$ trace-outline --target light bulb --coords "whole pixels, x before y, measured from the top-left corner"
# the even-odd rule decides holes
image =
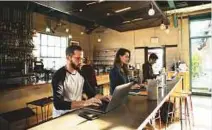
[[[67,27],[65,31],[68,33],[69,31],[69,29]]]
[[[67,37],[70,39],[72,39],[72,35],[71,34]]]
[[[97,41],[100,42],[101,42],[101,39],[99,37]]]
[[[85,32],[81,32],[81,35],[85,34],[83,33]]]
[[[98,0],[99,3],[104,1],[106,0]]]
[[[168,35],[170,31],[168,27],[165,31]]]
[[[149,16],[153,16],[155,13],[155,11],[152,7],[151,10],[150,8],[148,12]]]
[[[46,32],[50,32],[50,28],[48,27],[46,27]]]
[[[160,28],[162,30],[166,29],[166,27],[164,23],[161,23]]]

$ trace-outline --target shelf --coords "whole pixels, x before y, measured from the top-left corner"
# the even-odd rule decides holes
[[[114,65],[102,64],[93,64],[96,66],[112,66]]]
[[[105,60],[107,59],[103,60],[98,60],[94,59],[93,61],[115,61],[113,60]]]
[[[5,49],[16,50],[21,50],[25,52],[28,52],[33,50],[33,48],[31,47],[0,47],[0,49],[4,49],[5,51]],[[4,54],[6,52],[1,52]]]
[[[4,77],[5,78],[12,78],[25,77],[34,76],[34,73],[31,73],[27,74],[21,74],[20,76],[16,76]]]
[[[115,55],[111,55],[101,56],[98,55],[94,57],[115,57]]]
[[[4,34],[15,35],[19,33],[10,32],[4,31],[0,31],[0,34]]]
[[[0,68],[0,70],[8,70],[6,71],[10,70],[14,70],[12,71],[16,70],[19,71],[23,69],[21,68]]]

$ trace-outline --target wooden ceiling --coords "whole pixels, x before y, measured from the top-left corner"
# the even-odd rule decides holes
[[[86,32],[91,33],[92,31],[100,26],[102,26],[116,30],[120,32],[126,31],[146,28],[158,26],[160,25],[162,21],[166,24],[169,24],[169,22],[166,17],[166,16],[163,12],[168,10],[181,8],[193,6],[210,3],[210,0],[200,1],[157,1],[151,0],[153,1],[41,1],[19,2],[15,2],[24,7],[28,7],[31,10],[37,12],[54,17],[67,20],[74,23],[82,25],[86,27]],[[151,7],[155,10],[155,14],[149,17],[148,12]],[[127,9],[124,11],[119,11],[122,9]],[[9,2],[12,3],[14,4],[14,2]]]

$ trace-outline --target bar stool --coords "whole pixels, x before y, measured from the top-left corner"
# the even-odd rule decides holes
[[[191,97],[191,92],[187,92],[181,91],[183,92],[177,92],[170,96],[169,101],[170,102],[172,97],[174,100],[174,106],[177,106],[176,105],[176,100],[179,99],[179,107],[180,113],[179,111],[180,117],[181,129],[183,129],[183,122],[181,121],[185,120],[186,128],[187,126],[187,119],[188,121],[190,130],[191,128],[191,123],[190,118],[192,118],[192,124],[194,127],[194,120],[193,111],[193,107]],[[168,113],[167,120],[168,123],[168,118],[171,114],[171,118],[173,122],[174,114],[175,112],[176,114],[177,109],[178,108],[174,107],[174,110],[173,111]],[[183,103],[184,100],[184,113],[182,109],[183,107],[182,105]],[[168,106],[168,110],[169,112],[169,108]],[[184,114],[184,118],[183,120],[183,116]],[[167,128],[167,124],[168,124],[167,122],[166,126]],[[190,114],[191,111],[191,116]]]
[[[48,97],[46,97],[36,100],[26,103],[27,106],[32,105],[38,107],[40,107],[42,116],[42,121],[47,121],[48,120],[49,108],[50,105],[53,101],[52,96]],[[36,113],[36,116],[38,116],[38,113]],[[45,112],[45,116],[44,114]],[[38,120],[38,117],[37,118]]]
[[[26,120],[30,117],[34,116],[35,114],[35,113],[31,108],[27,107],[23,108],[12,111],[0,114],[0,118],[1,117],[8,122],[8,130],[10,129],[10,124],[15,123],[13,122],[19,121],[25,119],[26,119],[25,126],[25,130],[28,126],[28,120]]]
[[[156,115],[152,117],[148,123],[142,130],[155,130],[156,129],[155,125],[156,127],[156,123],[155,123],[158,118],[159,120],[159,130],[163,127],[161,127],[161,122],[160,109],[156,114]]]
[[[156,120],[159,120],[159,130],[162,128],[161,121],[161,116],[160,112],[161,114],[160,110],[161,109],[159,109],[156,114],[151,120],[150,118],[150,123],[154,128],[155,130],[155,124]]]

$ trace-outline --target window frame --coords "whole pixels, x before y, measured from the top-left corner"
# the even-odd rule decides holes
[[[55,59],[54,61],[58,60],[62,60],[64,58],[65,60],[65,56],[63,55],[62,54],[62,50],[65,50],[68,45],[68,37],[64,36],[55,35],[41,32],[38,32],[37,35],[41,35],[39,37],[39,44],[35,45],[38,46],[39,49],[38,56],[36,56],[37,58],[45,60],[45,59],[49,59],[50,60]],[[52,45],[49,46],[48,44],[49,40],[49,36],[52,36],[59,37],[60,40],[60,46]],[[54,49],[54,54],[56,49],[54,48],[59,48],[60,52],[60,56],[59,57],[54,55],[55,56],[50,56],[48,55],[49,49],[49,47],[53,47]],[[45,45],[42,44],[42,35],[47,35],[47,44]],[[47,54],[46,56],[42,56],[42,47],[47,47]],[[66,44],[64,45],[61,44],[62,42],[62,38],[65,38]],[[49,69],[50,68],[48,64],[49,64],[48,62],[45,64],[43,65],[47,67],[44,67]],[[54,68],[55,67],[58,65],[54,64]],[[34,42],[33,43],[34,45]],[[64,53],[65,55],[65,52]]]

